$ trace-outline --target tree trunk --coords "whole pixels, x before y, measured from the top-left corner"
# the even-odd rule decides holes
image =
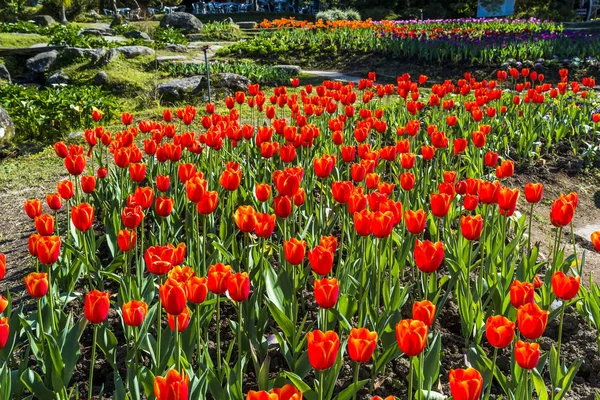
[[[69,23],[68,22],[66,16],[66,11],[64,3],[62,4],[61,5],[61,24],[65,25]]]
[[[258,0],[253,0],[253,9],[256,13],[259,9],[258,2]]]

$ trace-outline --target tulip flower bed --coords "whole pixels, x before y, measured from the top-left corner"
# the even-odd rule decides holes
[[[586,256],[562,238],[571,238],[579,197],[575,192],[550,199],[554,242],[545,258],[540,255],[540,244],[531,241],[532,212],[544,196],[544,185],[533,182],[519,188],[511,185],[516,166],[569,145],[589,163],[595,162],[599,116],[591,77],[576,83],[564,69],[559,83],[549,84],[535,71],[499,71],[495,81],[479,81],[467,74],[458,81],[436,85],[424,96],[425,77],[399,76],[396,85],[379,85],[373,72],[356,85],[325,81],[322,85],[301,87],[298,77],[268,96],[255,84],[225,100],[229,113],[215,113],[215,104],[164,111],[161,121],[138,120],[124,112],[119,132],[108,132],[100,109],[91,114],[97,125],[85,131],[84,145],[54,144],[68,174],[43,201],[31,198],[23,206],[36,230],[27,243],[34,262],[24,284],[35,305],[13,307],[10,291],[0,298],[0,398],[54,399],[90,398],[136,399],[370,399],[440,399],[468,400],[496,398],[561,400],[568,398],[577,376],[597,391],[594,369],[600,362],[594,342],[600,322],[600,289],[594,281],[580,286]],[[15,260],[0,254],[0,280]],[[600,252],[599,231],[590,238]],[[585,346],[578,357],[571,354],[577,346]],[[95,368],[99,359],[106,368]]]
[[[521,61],[558,58],[566,58],[595,56],[600,52],[598,35],[586,32],[562,32],[562,26],[553,23],[534,20],[526,21],[487,20],[409,21],[319,21],[315,23],[283,19],[272,21],[263,21],[259,27],[270,29],[246,41],[237,43],[220,50],[219,54],[225,56],[229,55],[281,62],[302,60],[309,65],[322,59],[371,53],[376,57],[440,63],[457,63],[473,65],[499,65],[509,59]]]

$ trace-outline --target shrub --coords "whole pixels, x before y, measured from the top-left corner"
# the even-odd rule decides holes
[[[357,10],[353,9],[349,9],[345,10],[347,20],[355,21],[359,21],[361,20],[361,16],[359,12]]]
[[[101,109],[109,116],[116,112],[119,105],[116,97],[96,86],[72,86],[40,89],[12,84],[7,85],[0,85],[0,103],[11,116],[16,128],[16,140],[54,141],[68,134],[73,130],[89,126],[92,124],[91,118],[93,107]]]

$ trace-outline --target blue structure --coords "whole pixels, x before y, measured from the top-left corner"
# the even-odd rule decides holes
[[[500,7],[496,7],[492,10],[488,10],[482,6],[481,1],[478,1],[477,16],[478,18],[495,17],[499,17],[510,16],[514,14],[514,10],[515,0],[504,0]]]

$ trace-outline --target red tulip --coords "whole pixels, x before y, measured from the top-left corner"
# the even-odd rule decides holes
[[[543,195],[544,188],[543,184],[539,183],[527,183],[525,187],[525,198],[528,203],[539,203]]]
[[[48,276],[46,273],[38,273],[32,272],[24,278],[25,285],[29,295],[35,298],[40,298],[46,295],[48,291],[49,287]]]
[[[340,342],[337,333],[333,331],[328,331],[324,333],[319,330],[315,330],[307,333],[308,356],[310,364],[317,370],[325,370],[330,368],[334,365],[337,358]]]
[[[87,203],[83,203],[72,207],[71,217],[73,224],[79,231],[84,232],[88,230],[92,227],[94,218],[94,207]]]
[[[159,291],[161,303],[168,314],[177,315],[181,314],[186,307],[187,299],[187,287],[184,282],[180,282],[172,278],[168,278],[164,285],[159,285]]]
[[[123,304],[121,309],[122,309],[123,320],[126,325],[136,327],[141,326],[148,312],[148,305],[142,301],[132,300]]]
[[[420,302],[418,300],[413,304],[412,313],[414,321],[415,320],[423,321],[422,322],[429,327],[431,327],[434,321],[436,310],[436,306],[428,300],[424,300]]]
[[[315,300],[320,308],[326,309],[333,308],[337,302],[338,297],[339,293],[339,287],[337,279],[330,279],[324,278],[320,280],[316,279],[314,281],[314,292]]]
[[[444,255],[444,246],[442,242],[433,243],[428,240],[422,242],[417,238],[414,250],[414,257],[415,263],[420,270],[425,273],[431,273],[437,271],[443,261]]]
[[[293,238],[288,241],[284,241],[283,247],[284,249],[284,254],[287,261],[288,262],[293,265],[299,265],[303,262],[306,252],[306,242]]]
[[[188,387],[189,383],[189,379],[185,373],[180,374],[175,369],[171,369],[164,378],[160,376],[155,377],[154,382],[154,393],[157,400],[188,400],[189,396]]]
[[[450,370],[449,374],[450,392],[454,400],[479,400],[480,398],[483,386],[483,379],[479,371],[472,368],[462,369]]]
[[[428,329],[427,325],[421,321],[417,320],[406,319],[399,322],[396,326],[396,336],[399,348],[401,349],[403,353],[410,357],[420,354],[424,349],[427,341]]]
[[[518,308],[524,304],[533,303],[535,294],[534,287],[531,283],[527,282],[522,282],[515,280],[510,287],[510,300],[513,307]]]
[[[513,341],[515,333],[516,324],[505,317],[501,315],[496,316],[490,316],[486,322],[486,338],[491,345],[497,348],[505,348]]]
[[[188,300],[196,304],[200,304],[204,302],[206,298],[208,293],[207,278],[203,277],[201,278],[196,276],[192,276],[187,282],[188,292]]]
[[[481,215],[471,216],[467,215],[461,217],[461,230],[463,237],[468,240],[476,240],[480,237],[483,227],[483,221]]]
[[[42,214],[42,205],[41,201],[37,199],[32,199],[34,200],[29,200],[25,201],[24,206],[25,211],[29,218],[34,219]]]
[[[175,332],[175,318],[177,318],[177,331],[182,332],[186,330],[189,324],[191,317],[190,310],[186,307],[181,313],[175,316],[171,314],[168,314],[168,323],[171,330]]]
[[[552,275],[552,288],[555,295],[559,298],[567,301],[573,299],[577,294],[579,290],[580,286],[580,277],[568,277],[562,272],[558,271]]]
[[[5,347],[5,346],[8,341],[10,330],[10,328],[8,318],[4,317],[0,319],[0,350]]]
[[[35,226],[38,233],[42,236],[49,236],[53,234],[54,230],[54,219],[51,215],[47,214],[43,214],[40,216],[35,218]]]
[[[43,264],[47,265],[51,265],[55,263],[58,259],[60,254],[60,248],[61,242],[59,236],[41,236],[37,241],[35,247],[39,261]],[[0,266],[2,264],[0,261]]]
[[[56,211],[62,208],[62,200],[61,196],[57,193],[55,194],[47,194],[46,197],[46,202],[51,210]]]
[[[167,196],[157,196],[155,200],[155,206],[156,214],[160,217],[168,217],[172,212],[174,205],[174,200]]]
[[[405,221],[407,230],[412,234],[417,235],[423,232],[425,228],[427,215],[426,212],[420,209],[416,211],[409,210],[405,211],[404,216]]]
[[[249,297],[250,289],[250,280],[246,272],[231,274],[228,280],[227,285],[227,290],[230,298],[236,302],[240,302],[244,301]]]
[[[217,264],[209,267],[208,274],[208,278],[207,285],[209,290],[213,293],[218,294],[222,294],[226,292],[228,287],[228,281],[231,275],[231,266],[222,264]]]
[[[334,255],[330,248],[319,245],[313,249],[308,252],[308,256],[309,262],[313,271],[319,275],[323,276],[328,275],[331,271],[333,264]]]
[[[517,322],[519,330],[524,337],[531,340],[535,340],[541,336],[545,330],[548,319],[548,312],[539,308],[537,304],[533,303],[529,303],[519,307],[517,314]]]
[[[540,355],[539,343],[529,343],[519,340],[516,344],[514,350],[515,360],[520,367],[524,369],[529,370],[536,368],[539,361]]]
[[[101,323],[106,320],[109,311],[110,305],[110,300],[108,292],[101,292],[97,290],[92,290],[86,295],[84,303],[84,312],[86,317],[89,322],[97,324]]]
[[[377,332],[372,332],[365,328],[361,328],[359,329],[353,328],[350,332],[348,340],[348,353],[350,358],[355,362],[364,363],[368,362],[371,358],[376,348],[378,336]]]

